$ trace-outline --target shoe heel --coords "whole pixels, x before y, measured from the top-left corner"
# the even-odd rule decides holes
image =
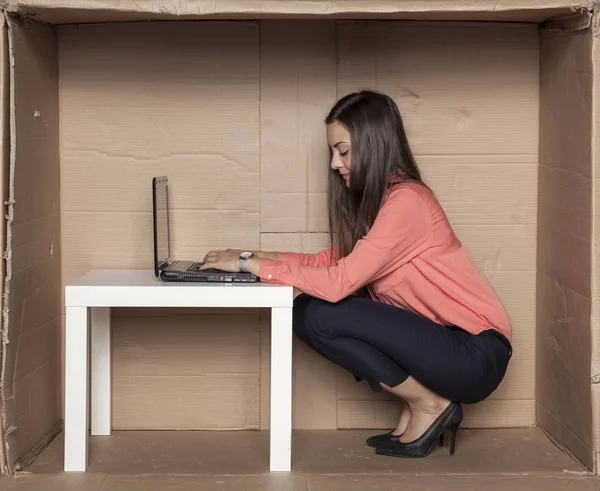
[[[454,455],[455,451],[456,437],[459,425],[458,424],[456,425],[451,427],[451,438],[450,451],[450,455]]]
[[[444,434],[442,433],[439,438],[439,446],[442,447],[443,447],[444,438]]]

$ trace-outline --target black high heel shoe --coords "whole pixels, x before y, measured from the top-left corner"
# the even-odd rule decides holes
[[[369,437],[366,441],[366,444],[371,447],[377,448],[391,444],[399,441],[401,435],[394,435],[392,430],[390,432]],[[443,445],[443,433],[439,439],[439,444],[441,448]]]
[[[375,447],[376,448],[387,445],[393,442],[397,442],[401,435],[394,435],[393,430],[387,433],[375,435],[370,437],[366,440],[366,444],[371,447]]]
[[[376,454],[390,456],[410,458],[422,458],[427,456],[430,452],[437,440],[443,438],[443,434],[447,429],[451,429],[451,434],[450,455],[454,455],[456,439],[456,435],[463,418],[463,412],[461,404],[456,402],[451,402],[448,406],[438,417],[430,427],[420,437],[413,441],[406,443],[399,441],[392,442],[376,448]]]

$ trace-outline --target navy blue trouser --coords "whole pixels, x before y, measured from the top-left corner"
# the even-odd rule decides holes
[[[440,325],[422,316],[397,307],[358,297],[349,297],[337,303],[331,303],[303,294],[294,299],[293,328],[296,336],[329,360],[347,370],[358,379],[366,380],[374,391],[382,391],[381,382],[393,388],[403,382],[410,376],[435,393],[450,400],[469,404],[478,402],[486,398],[496,389],[504,377],[513,350],[507,339],[496,331],[485,331],[477,336],[457,327]]]

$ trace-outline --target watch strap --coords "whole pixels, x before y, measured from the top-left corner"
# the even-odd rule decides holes
[[[250,273],[249,272],[246,267],[246,260],[254,256],[254,254],[250,251],[247,252],[243,252],[240,254],[239,263],[239,268],[240,272],[246,273]]]

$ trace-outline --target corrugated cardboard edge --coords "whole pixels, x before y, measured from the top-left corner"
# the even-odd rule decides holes
[[[14,144],[16,132],[14,121],[14,103],[13,78],[14,74],[12,69],[13,63],[10,35],[10,23],[3,13],[1,17],[2,31],[2,39],[1,43],[2,53],[2,68],[0,72],[2,77],[2,93],[0,97],[2,101],[1,114],[4,123],[8,122],[10,134],[10,151],[7,180],[8,188],[2,183],[2,193],[7,192],[8,196],[4,202],[6,206],[5,225],[5,249],[2,257],[4,261],[4,281],[2,299],[1,338],[0,393],[0,428],[2,444],[2,454],[0,464],[0,474],[13,476],[13,470],[9,463],[9,449],[7,437],[13,429],[7,426],[5,390],[5,374],[8,349],[8,324],[9,314],[8,310],[12,267],[12,253],[11,248],[12,240],[12,225],[14,213],[14,169],[15,159]],[[4,103],[5,99],[4,94],[5,89],[10,91],[10,106],[6,108]],[[3,178],[6,167],[3,158],[2,165],[2,174]],[[10,76],[10,80],[7,89],[6,82]],[[3,123],[3,133],[6,127]]]
[[[53,28],[33,21],[9,15],[9,39],[12,56],[11,116],[14,120],[14,137],[11,142],[14,173],[10,183],[15,189],[10,201],[14,203],[10,247],[11,261],[8,328],[9,344],[5,381],[7,425],[15,425],[14,431],[7,438],[10,446],[9,465],[16,471],[18,461],[33,452],[52,432],[62,418],[60,410],[60,361],[61,249],[57,246],[60,242],[59,95],[59,88],[56,35]]]
[[[459,0],[452,2],[425,0],[405,0],[401,2],[394,0],[355,0],[351,2],[299,0],[246,0],[242,2],[234,0],[199,0],[186,2],[151,0],[140,2],[133,0],[122,0],[118,2],[105,0],[0,0],[0,4],[9,11],[51,24],[126,21],[139,21],[163,19],[263,19],[279,17],[297,18],[332,17],[351,19],[375,18],[379,19],[444,20],[491,20],[540,22],[555,16],[590,9],[595,3],[591,0],[575,0],[571,1],[553,0],[483,0],[478,2]]]
[[[8,170],[8,158],[10,150],[9,140],[11,135],[6,133],[9,126],[9,108],[7,104],[9,85],[8,81],[9,71],[8,33],[6,21],[4,15],[0,13],[0,116],[1,120],[0,127],[0,201],[5,201],[5,186],[8,181],[6,174]],[[5,416],[4,395],[3,391],[4,385],[4,372],[7,349],[6,344],[8,340],[4,322],[0,319],[1,357],[0,380],[0,474],[6,474],[5,465],[7,461],[5,430]],[[4,248],[4,241],[6,224],[3,220],[0,229],[0,240]],[[0,277],[4,278],[4,262],[0,260]],[[4,290],[4,285],[0,281],[0,292]]]
[[[14,455],[9,446],[9,436],[16,428],[11,425],[7,417],[6,376],[8,355],[10,350],[8,346],[10,330],[9,326],[10,316],[11,289],[13,258],[13,227],[14,223],[15,183],[17,156],[17,122],[16,108],[17,100],[15,89],[15,34],[22,18],[6,14],[2,16],[3,21],[2,54],[2,88],[2,112],[3,128],[9,128],[10,138],[3,134],[2,142],[5,147],[9,141],[9,153],[7,157],[6,147],[2,153],[3,158],[2,163],[3,175],[2,198],[6,206],[5,225],[5,251],[2,257],[5,261],[2,315],[2,354],[0,370],[0,419],[2,438],[2,448],[3,452],[0,470],[2,475],[14,476],[16,472],[23,469],[43,451],[62,429],[62,421],[57,422],[44,433],[37,437],[37,443],[24,454]]]
[[[591,377],[593,428],[594,474],[600,474],[600,287],[599,257],[596,252],[600,250],[597,225],[600,219],[600,210],[597,204],[599,190],[597,185],[600,181],[600,74],[599,66],[600,60],[600,2],[595,7],[591,20],[591,27],[593,35],[592,56],[592,63],[594,70],[592,110],[592,177],[594,198],[592,202],[592,271],[592,317],[591,321],[592,331],[592,356]]]
[[[11,11],[52,8],[58,9],[113,10],[124,12],[143,12],[183,16],[190,15],[206,15],[246,13],[253,14],[300,14],[321,15],[345,13],[378,13],[391,14],[401,12],[501,12],[515,10],[533,10],[571,8],[571,9],[590,8],[595,4],[593,0],[568,1],[556,0],[487,0],[476,2],[466,0],[451,2],[424,0],[399,1],[395,0],[380,0],[376,2],[365,0],[352,2],[299,0],[292,1],[270,0],[246,0],[242,2],[235,0],[197,0],[193,2],[165,2],[156,0],[141,2],[134,0],[122,0],[118,2],[111,0],[1,0],[0,5]]]

